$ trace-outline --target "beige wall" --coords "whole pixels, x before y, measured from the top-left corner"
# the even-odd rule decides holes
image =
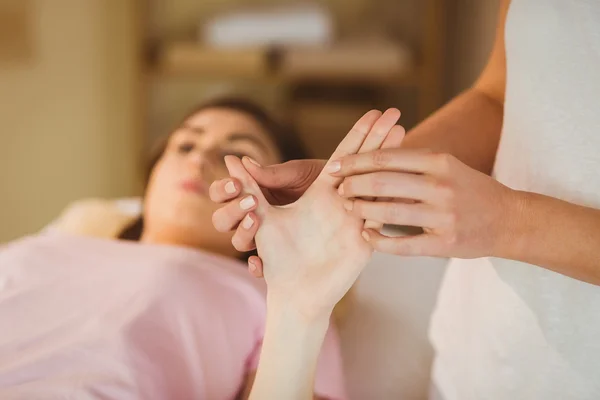
[[[56,215],[68,202],[82,197],[124,195],[132,193],[136,188],[137,142],[134,117],[135,99],[135,69],[131,17],[133,10],[132,1],[112,0],[32,0],[31,12],[34,43],[34,59],[29,62],[13,65],[0,64],[0,242],[37,230]]]

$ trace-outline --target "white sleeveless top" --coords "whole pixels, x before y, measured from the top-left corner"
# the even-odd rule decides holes
[[[436,351],[433,379],[445,400],[516,399],[570,400],[577,399],[600,399],[600,288],[532,265],[495,258],[453,260],[450,264],[441,289],[432,322],[430,336]],[[582,205],[600,208],[600,0],[512,0],[506,25],[507,83],[503,131],[494,174],[497,179],[511,188],[544,194]]]

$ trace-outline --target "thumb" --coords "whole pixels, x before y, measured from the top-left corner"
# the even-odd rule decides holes
[[[258,184],[242,163],[240,159],[234,156],[225,156],[225,163],[231,177],[239,180],[242,185],[242,192],[246,194],[251,194],[255,196],[258,202],[257,208],[255,209],[255,213],[260,216],[264,215],[270,206]]]
[[[307,189],[318,176],[326,162],[325,160],[295,160],[280,164],[263,167],[248,157],[243,157],[242,162],[247,171],[261,187],[269,189]]]

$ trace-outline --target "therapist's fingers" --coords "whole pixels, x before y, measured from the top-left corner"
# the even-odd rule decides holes
[[[362,235],[365,240],[377,251],[384,253],[406,256],[417,256],[446,257],[447,251],[443,242],[438,236],[430,233],[426,233],[412,236],[392,237],[386,236],[374,230],[364,230]]]
[[[236,198],[240,192],[241,186],[242,186],[236,179],[232,178],[226,178],[228,179],[217,180],[212,183],[209,188],[209,196],[212,201],[217,203],[221,203],[229,201]]]
[[[239,225],[243,218],[251,211],[255,210],[258,204],[255,196],[251,195],[246,195],[226,204],[214,212],[212,216],[212,221],[215,228],[218,232],[229,232]]]
[[[258,230],[259,224],[259,217],[254,213],[250,211],[242,220],[234,234],[231,241],[235,249],[241,252],[247,252],[256,248],[254,238]]]
[[[263,267],[262,260],[260,257],[256,256],[251,256],[248,260],[248,269],[251,274],[255,277],[258,278],[262,278],[264,277],[263,272]]]
[[[409,226],[425,228],[434,228],[438,226],[445,217],[435,208],[427,204],[421,203],[416,203],[410,204],[398,202],[377,202],[361,200],[353,200],[347,199],[344,205],[346,209],[354,215],[360,218],[377,222],[404,226]]]
[[[342,196],[348,198],[379,197],[398,198],[422,201],[432,201],[444,195],[445,188],[429,177],[428,176],[397,172],[376,172],[361,175],[351,176],[345,179],[338,189],[338,193]]]
[[[412,149],[390,148],[378,150],[368,153],[364,153],[347,156],[341,159],[340,170],[331,173],[336,176],[349,176],[378,171],[390,171],[407,172],[438,175],[443,175],[454,162],[447,154],[436,154],[427,149]]]

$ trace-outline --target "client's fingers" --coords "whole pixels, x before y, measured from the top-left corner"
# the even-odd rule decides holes
[[[232,230],[237,226],[238,226],[247,213],[255,209],[257,205],[257,199],[252,195],[246,195],[230,202],[217,210],[213,213],[212,220],[214,226],[218,232],[227,232]]]
[[[336,186],[341,182],[341,179],[331,176],[331,168],[336,166],[331,164],[331,163],[338,159],[347,155],[355,154],[359,149],[375,123],[376,123],[382,114],[377,110],[371,110],[358,120],[353,127],[341,142],[336,149],[329,160],[322,173],[320,174],[318,179],[333,185]]]
[[[260,278],[264,277],[263,272],[263,266],[261,258],[257,256],[251,256],[248,260],[248,269],[251,274],[256,278]]]
[[[406,131],[404,127],[400,125],[394,125],[388,134],[387,138],[386,138],[381,147],[382,149],[391,148],[399,148],[404,139],[406,134]]]
[[[236,179],[232,178],[229,178],[215,181],[210,185],[209,192],[209,196],[212,201],[217,203],[221,203],[229,201],[237,197],[240,192],[241,185]]]
[[[401,114],[399,110],[394,108],[392,108],[385,111],[372,127],[357,153],[363,153],[379,149],[383,144],[395,125],[398,121]]]
[[[234,156],[225,156],[225,162],[231,177],[238,179],[242,186],[242,192],[246,194],[250,194],[254,195],[257,202],[257,206],[255,209],[256,214],[260,216],[264,213],[269,206],[269,204],[265,198],[259,186],[254,179],[245,168],[240,159]]]
[[[254,238],[258,230],[259,224],[259,219],[256,214],[250,211],[243,219],[237,229],[232,238],[232,243],[235,249],[241,252],[246,252],[252,250],[256,247],[254,242]]]

